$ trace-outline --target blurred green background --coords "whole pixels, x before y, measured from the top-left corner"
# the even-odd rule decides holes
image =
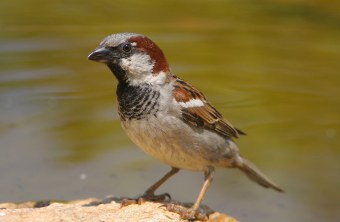
[[[86,57],[107,34],[122,32],[135,32],[147,35],[163,49],[174,73],[201,89],[212,103],[217,107],[228,120],[248,134],[237,141],[243,155],[252,161],[287,192],[283,194],[264,189],[248,180],[243,174],[235,170],[218,170],[204,202],[214,209],[231,215],[244,222],[265,221],[340,221],[340,140],[340,1],[302,0],[253,1],[249,0],[207,1],[127,1],[101,0],[97,1],[77,0],[12,0],[0,2],[0,178],[0,202],[54,199],[63,200],[92,197],[103,198],[108,195],[133,197],[143,193],[145,189],[167,171],[168,167],[146,155],[130,142],[121,129],[117,116],[115,90],[116,80],[104,65],[88,61]],[[183,171],[161,188],[158,192],[169,192],[174,199],[187,202],[195,200],[202,185],[203,177],[201,173]]]

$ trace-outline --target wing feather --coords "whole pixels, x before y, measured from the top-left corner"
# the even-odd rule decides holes
[[[231,123],[224,119],[220,113],[209,103],[201,92],[188,83],[176,77],[174,83],[174,90],[173,92],[174,98],[181,108],[183,120],[189,124],[198,127],[202,127],[216,132],[225,137],[231,138],[234,137],[236,138],[240,135],[245,135],[245,133],[238,129],[234,127]],[[198,100],[203,102],[197,102]]]

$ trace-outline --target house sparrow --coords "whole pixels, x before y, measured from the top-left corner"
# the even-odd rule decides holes
[[[144,35],[133,33],[118,33],[106,37],[94,51],[87,57],[90,60],[106,64],[118,80],[117,95],[119,106],[118,110],[122,126],[129,138],[141,149],[155,158],[173,167],[167,174],[148,189],[141,198],[152,200],[161,200],[166,198],[169,194],[155,195],[154,191],[168,179],[182,169],[204,172],[205,180],[202,188],[196,201],[190,209],[177,210],[173,207],[168,208],[179,213],[184,218],[194,218],[198,213],[198,209],[213,178],[215,168],[237,168],[244,172],[250,179],[267,188],[271,188],[282,193],[283,190],[257,169],[254,164],[242,157],[233,139],[245,134],[226,120],[207,100],[204,95],[189,83],[179,78],[171,72],[165,56],[162,51],[154,42]]]

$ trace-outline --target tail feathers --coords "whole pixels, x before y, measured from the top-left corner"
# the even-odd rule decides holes
[[[250,179],[256,182],[262,186],[267,188],[271,188],[279,192],[285,192],[280,188],[259,170],[254,164],[247,160],[243,158],[242,157],[242,161],[239,161],[242,163],[237,164],[236,167],[243,171]]]

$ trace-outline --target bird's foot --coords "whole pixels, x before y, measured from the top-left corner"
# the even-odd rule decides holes
[[[123,199],[121,203],[121,207],[124,207],[133,204],[139,204],[139,205],[147,201],[156,202],[163,202],[167,200],[171,200],[171,196],[167,193],[162,194],[158,195],[156,195],[152,193],[146,193],[141,196],[137,198],[131,199]]]
[[[208,216],[206,212],[203,212],[198,209],[189,208],[183,207],[185,206],[178,205],[171,203],[163,205],[168,211],[176,213],[180,215],[181,219],[188,220],[197,220],[204,221],[208,219]]]

